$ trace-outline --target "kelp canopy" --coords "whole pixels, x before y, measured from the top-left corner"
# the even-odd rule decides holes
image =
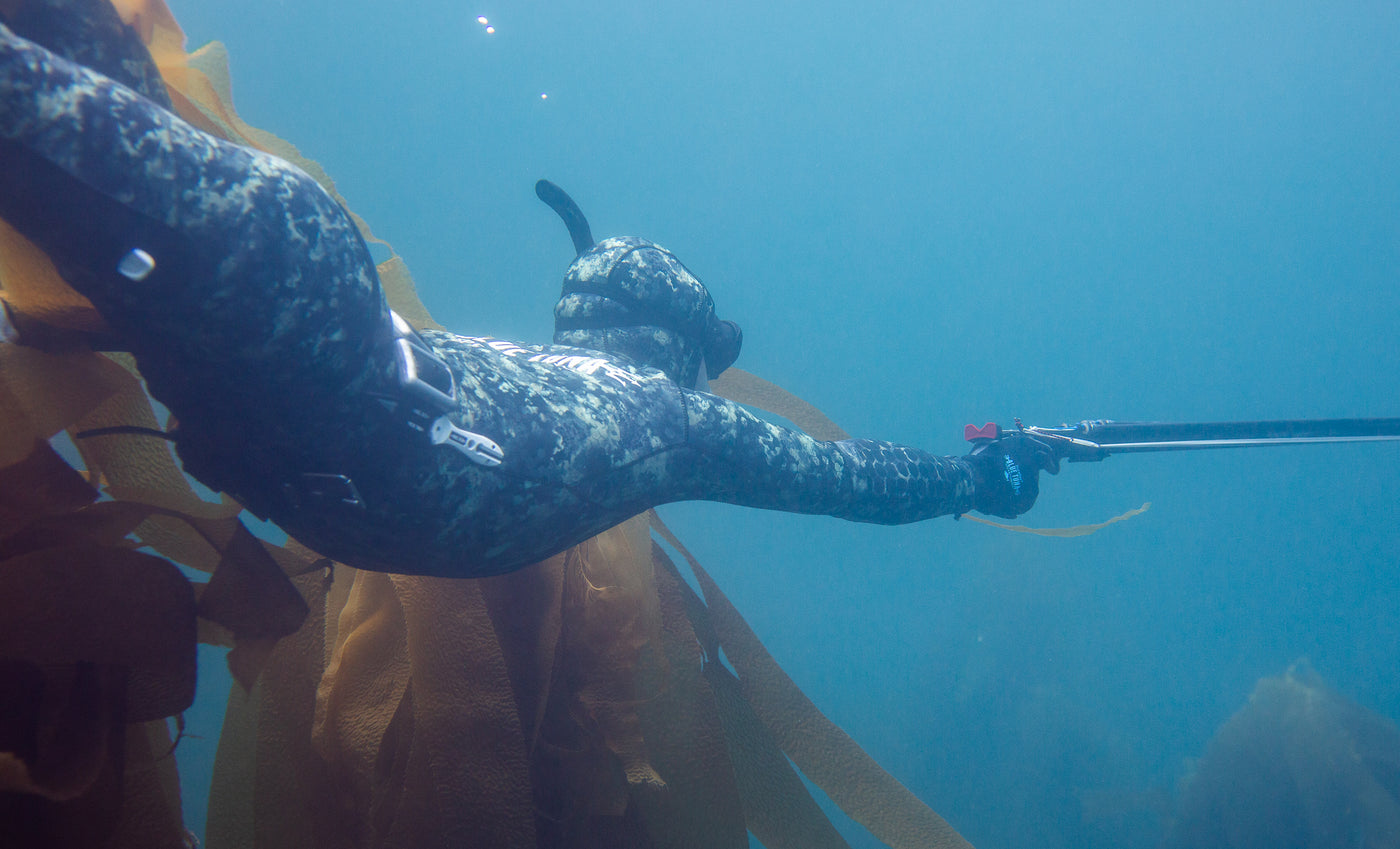
[[[277,546],[247,531],[232,500],[205,501],[182,472],[162,435],[172,424],[148,396],[129,356],[93,352],[111,342],[101,317],[61,279],[43,254],[0,221],[0,294],[24,344],[0,344],[0,841],[31,847],[154,847],[186,845],[169,725],[194,699],[196,641],[231,646],[228,661],[236,680],[218,750],[206,841],[208,847],[535,846],[747,846],[750,831],[769,847],[840,847],[844,842],[810,797],[793,764],[880,839],[895,847],[966,847],[955,831],[879,767],[784,675],[713,581],[652,512],[532,567],[498,578],[458,581],[360,572],[332,562],[292,541]],[[285,142],[246,125],[232,109],[224,51],[216,42],[188,55],[177,23],[159,0],[112,0],[115,8],[147,45],[179,114],[206,131],[289,158],[335,192],[327,175]],[[775,409],[824,439],[842,435],[821,413],[758,379],[737,371],[714,387],[738,400]],[[397,255],[378,268],[393,308],[418,327],[434,326]],[[704,598],[681,576],[677,556],[691,569]],[[7,19],[32,0],[0,2]],[[71,464],[52,445],[72,444]]]

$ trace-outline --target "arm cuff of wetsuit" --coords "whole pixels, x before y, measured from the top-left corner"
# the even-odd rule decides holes
[[[956,516],[960,516],[975,509],[976,496],[980,479],[975,463],[968,457],[951,457],[957,468],[957,473],[951,513]]]

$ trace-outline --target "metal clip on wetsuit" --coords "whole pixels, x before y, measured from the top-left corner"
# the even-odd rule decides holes
[[[446,414],[458,409],[456,384],[450,369],[427,345],[401,316],[391,311],[395,334],[395,346],[399,369],[399,381],[406,400],[407,423],[413,429],[427,434],[432,445],[446,445],[459,451],[474,463],[489,467],[499,466],[504,458],[500,446],[488,437],[457,427]]]

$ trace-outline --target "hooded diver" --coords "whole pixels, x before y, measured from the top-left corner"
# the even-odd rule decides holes
[[[823,442],[770,423],[696,387],[732,364],[742,340],[735,324],[718,320],[709,292],[671,253],[643,239],[609,239],[594,245],[581,212],[569,223],[579,255],[566,273],[553,346],[413,330],[388,308],[367,249],[346,211],[309,176],[278,158],[211,137],[168,111],[149,59],[107,61],[102,44],[25,18],[23,11],[0,26],[0,216],[47,252],[66,281],[90,299],[137,361],[151,391],[179,421],[174,443],[187,471],[325,555],[363,569],[467,578],[507,572],[545,558],[652,506],[700,499],[894,525],[973,510],[1011,518],[1032,507],[1041,469],[1056,470],[1053,452],[1026,434],[1009,435],[966,457],[938,457],[913,448],[864,439]],[[104,0],[63,0],[97,22],[117,45],[137,43]],[[30,0],[20,10],[53,8]]]

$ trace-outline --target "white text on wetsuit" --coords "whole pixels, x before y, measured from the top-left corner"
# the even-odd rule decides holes
[[[512,342],[484,337],[465,337],[466,342],[490,348],[504,355],[512,357],[526,355],[529,362],[534,362],[561,367],[585,375],[594,376],[601,372],[603,376],[613,379],[623,386],[641,386],[642,377],[603,358],[580,355],[535,353]]]

